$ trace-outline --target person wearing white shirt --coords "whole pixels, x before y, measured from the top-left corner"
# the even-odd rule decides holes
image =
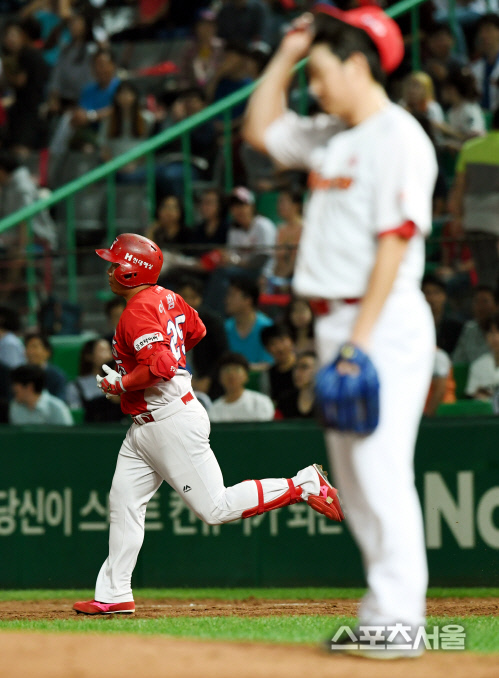
[[[499,314],[496,314],[484,324],[484,329],[488,346],[489,346],[489,352],[478,358],[471,363],[466,389],[466,394],[476,399],[491,401],[494,392],[499,386]]]
[[[14,369],[11,375],[14,398],[9,407],[9,423],[16,425],[35,425],[40,424],[70,426],[74,423],[68,406],[62,400],[52,395],[44,389],[45,375],[41,367],[33,365],[24,365]]]
[[[243,355],[235,353],[229,353],[221,359],[219,366],[219,379],[224,391],[224,395],[216,400],[209,411],[209,417],[212,422],[234,422],[257,421],[268,421],[274,418],[275,409],[271,399],[265,395],[245,388],[249,375],[249,363]]]

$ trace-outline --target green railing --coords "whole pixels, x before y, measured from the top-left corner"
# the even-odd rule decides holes
[[[28,305],[32,314],[36,306],[36,275],[34,255],[33,216],[64,201],[66,206],[66,241],[68,288],[68,299],[74,303],[78,299],[75,200],[75,195],[93,184],[105,180],[107,184],[107,242],[111,242],[116,234],[116,174],[123,166],[146,156],[147,183],[146,192],[150,218],[155,214],[155,153],[174,141],[181,138],[184,170],[184,204],[187,225],[192,225],[194,213],[192,169],[190,161],[190,134],[193,129],[218,116],[222,116],[224,125],[223,142],[224,176],[224,187],[227,192],[233,188],[231,117],[232,108],[246,100],[257,84],[251,83],[222,100],[211,105],[202,111],[151,138],[125,153],[107,162],[54,191],[51,195],[14,213],[0,221],[0,233],[5,231],[23,222],[27,222],[28,242],[26,257],[26,281],[28,292]],[[419,32],[419,6],[426,0],[403,0],[386,11],[393,18],[411,12],[412,37],[411,44],[413,69],[418,69],[420,65]],[[304,65],[305,59],[296,66],[300,91],[298,109],[302,114],[306,114],[308,97]]]

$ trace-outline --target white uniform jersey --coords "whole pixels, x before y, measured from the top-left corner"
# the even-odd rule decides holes
[[[268,152],[282,166],[308,169],[311,195],[305,210],[304,227],[298,252],[293,285],[298,294],[313,298],[341,299],[363,297],[375,260],[378,236],[398,228],[407,222],[413,222],[417,228],[397,276],[394,289],[419,287],[424,267],[424,237],[431,232],[433,191],[437,173],[437,164],[433,145],[419,123],[398,105],[390,104],[353,128],[346,128],[337,118],[323,114],[308,119],[288,111],[267,129],[265,141]]]

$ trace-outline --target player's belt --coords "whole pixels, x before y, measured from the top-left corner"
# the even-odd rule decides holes
[[[174,414],[182,409],[189,402],[193,400],[195,396],[192,392],[188,392],[188,393],[165,406],[156,410],[153,412],[149,412],[141,413],[132,417],[133,422],[138,425],[141,425],[162,420]]]
[[[346,298],[342,299],[336,299],[332,300],[324,299],[317,299],[309,300],[310,307],[315,316],[317,317],[329,314],[333,310],[336,303],[353,304],[357,304],[361,302],[363,298]]]

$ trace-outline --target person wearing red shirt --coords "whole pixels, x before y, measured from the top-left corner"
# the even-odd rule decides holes
[[[163,262],[162,252],[154,242],[140,235],[123,234],[117,237],[109,249],[96,250],[98,255],[109,262],[108,275],[111,292],[126,299],[126,307],[120,317],[112,343],[116,370],[103,366],[106,377],[97,376],[98,386],[109,396],[120,395],[122,412],[131,415],[133,421],[120,450],[110,495],[110,527],[109,554],[98,575],[94,600],[76,602],[73,608],[77,613],[92,614],[132,613],[135,609],[131,585],[131,576],[143,541],[146,505],[164,480],[176,490],[195,514],[207,523],[215,525],[249,517],[294,503],[306,501],[312,509],[338,522],[344,518],[337,492],[328,481],[320,466],[313,464],[301,470],[291,479],[272,479],[245,481],[231,487],[225,487],[221,470],[209,443],[210,423],[205,410],[191,390],[191,376],[186,367],[186,353],[206,335],[206,329],[197,312],[177,294],[156,284]]]

